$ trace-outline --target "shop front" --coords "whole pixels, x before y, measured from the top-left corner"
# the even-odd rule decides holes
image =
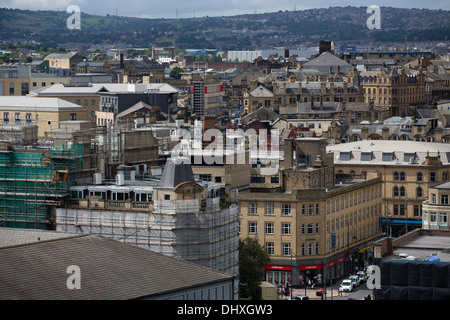
[[[337,279],[343,278],[345,275],[345,260],[346,262],[345,256],[343,256],[339,258],[327,263],[327,270],[326,277],[331,280],[334,281]]]
[[[278,286],[279,285],[285,285],[286,282],[291,284],[292,267],[287,265],[265,265],[266,279],[266,281],[270,283]]]
[[[346,259],[344,255],[343,257],[334,258],[330,261],[326,261],[322,264],[313,264],[301,265],[299,266],[300,284],[302,286],[307,285],[307,287],[322,285],[322,276],[324,275],[328,284],[333,283],[338,279],[344,277],[345,273],[345,263]]]
[[[308,287],[313,287],[321,284],[322,270],[322,264],[310,264],[308,265],[300,265],[299,268],[300,272],[299,273],[300,284],[302,287],[306,285]]]

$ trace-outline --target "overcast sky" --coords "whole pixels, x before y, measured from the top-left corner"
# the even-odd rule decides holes
[[[206,16],[227,16],[240,14],[274,12],[280,10],[299,10],[317,8],[327,8],[331,6],[354,6],[358,7],[363,6],[376,5],[381,7],[388,6],[403,8],[421,8],[450,10],[450,0],[402,0],[398,1],[386,0],[377,0],[363,1],[349,0],[345,1],[311,0],[201,0],[106,0],[99,1],[95,0],[0,0],[0,7],[36,10],[54,10],[65,11],[71,5],[78,5],[82,12],[91,14],[104,15],[108,14],[115,15],[117,11],[120,16],[129,16],[147,18],[188,18]]]

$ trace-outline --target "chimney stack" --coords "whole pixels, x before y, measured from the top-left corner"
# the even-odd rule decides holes
[[[288,138],[284,140],[284,167],[285,169],[292,168],[293,166],[293,140],[292,138]]]

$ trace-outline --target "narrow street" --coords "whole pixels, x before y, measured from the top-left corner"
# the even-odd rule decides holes
[[[351,292],[343,292],[341,297],[339,294],[339,286],[342,281],[337,281],[339,282],[331,286],[327,286],[326,291],[326,296],[324,293],[323,298],[316,293],[322,288],[309,289],[301,288],[298,289],[294,288],[291,296],[308,296],[310,300],[364,300],[367,295],[371,295],[373,300],[373,290],[368,289],[366,283],[364,283],[357,287]],[[290,296],[279,295],[279,300],[289,300]]]

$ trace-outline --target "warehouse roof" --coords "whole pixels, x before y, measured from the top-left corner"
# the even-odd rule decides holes
[[[201,285],[208,285],[231,280],[232,277],[217,271],[192,263],[169,257],[144,249],[94,235],[87,235],[54,240],[42,241],[36,243],[0,248],[0,284],[0,300],[124,300],[155,297],[161,295]],[[67,286],[68,280],[72,273],[67,271],[69,266],[79,266],[81,290],[69,290]],[[4,231],[0,227],[0,234]]]
[[[57,98],[43,98],[39,97],[17,96],[0,96],[0,110],[32,111],[79,111],[84,110],[82,106]]]

